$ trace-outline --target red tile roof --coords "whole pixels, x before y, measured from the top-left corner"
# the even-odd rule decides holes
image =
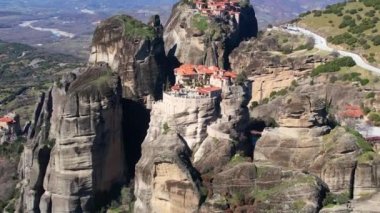
[[[201,74],[206,74],[210,75],[214,74],[215,71],[211,69],[210,70],[207,66],[201,65],[200,64],[197,68],[197,71]]]
[[[181,88],[181,86],[179,85],[175,85],[171,87],[172,90],[179,91]]]
[[[6,123],[10,124],[8,123],[15,123],[15,120],[9,117],[2,117],[1,119],[0,117],[0,122]]]
[[[194,69],[194,65],[190,64],[185,64],[175,69],[175,73],[179,75],[188,76],[195,75],[197,74]]]
[[[346,105],[344,108],[345,109],[341,114],[341,116],[349,118],[360,118],[364,116],[364,114],[361,108],[362,107],[350,105]]]
[[[224,77],[236,78],[237,77],[237,73],[232,71],[228,71],[224,72],[224,76],[223,74]]]
[[[204,88],[199,88],[197,89],[199,93],[207,94],[215,91],[219,91],[222,89],[219,87],[202,87]]]

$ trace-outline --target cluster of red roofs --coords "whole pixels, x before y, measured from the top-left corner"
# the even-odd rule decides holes
[[[184,64],[174,70],[176,76],[184,76],[195,79],[198,77],[205,76],[212,77],[215,79],[221,80],[226,79],[226,80],[231,79],[236,79],[237,77],[237,73],[233,71],[227,71],[219,68],[215,66],[210,66],[210,67],[203,65]],[[207,85],[207,87],[198,87],[197,90],[200,94],[207,94],[222,90],[220,89],[222,88],[211,85]],[[176,84],[170,88],[174,91],[180,91],[183,86],[183,85]]]
[[[233,71],[227,71],[219,68],[215,66],[212,66],[208,67],[204,65],[203,65],[184,64],[174,70],[176,75],[187,76],[191,76],[204,75],[213,76],[217,78],[230,78],[234,79],[237,77],[237,73]]]
[[[15,123],[15,120],[12,118],[5,116],[6,117],[1,117],[0,120],[1,124],[2,123],[12,124]]]
[[[352,118],[359,119],[364,117],[364,115],[363,111],[360,106],[356,106],[348,104],[344,107],[344,111],[341,112],[341,116],[347,118]]]
[[[197,9],[203,14],[214,15],[219,15],[224,12],[226,12],[232,15],[239,14],[240,14],[240,9],[239,0],[209,0],[207,1],[198,0],[194,1],[195,4]]]

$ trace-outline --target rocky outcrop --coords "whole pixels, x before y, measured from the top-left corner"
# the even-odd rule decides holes
[[[277,73],[288,70],[296,71],[300,72],[310,70],[322,63],[327,61],[334,57],[333,55],[323,57],[317,54],[315,55],[304,51],[308,48],[312,48],[314,44],[311,40],[305,37],[274,30],[268,30],[261,35],[256,39],[251,39],[240,43],[239,47],[232,51],[229,57],[232,69],[238,72],[245,72],[252,75],[267,74],[277,72]]]
[[[307,212],[317,212],[321,207],[321,198],[326,191],[326,187],[320,179],[312,175],[286,170],[273,166],[249,163],[247,162],[235,165],[231,165],[223,171],[215,175],[212,182],[208,200],[202,207],[201,212],[265,212],[269,211],[284,212],[294,211]]]
[[[361,199],[370,197],[372,195],[378,192],[380,187],[380,159],[379,155],[372,153],[367,153],[359,157],[359,161],[355,172],[354,193],[354,198],[357,199],[361,198]]]
[[[249,85],[245,85],[243,86],[230,87],[224,89],[222,95],[222,99],[220,103],[220,115],[218,120],[217,120],[207,127],[207,137],[200,145],[199,149],[195,152],[193,161],[197,169],[202,173],[213,170],[218,171],[222,169],[226,162],[238,151],[250,151],[251,144],[247,140],[245,133],[247,127],[249,123],[249,117],[247,105],[250,98],[250,94]]]
[[[20,161],[19,171],[22,179],[21,195],[19,211],[30,212],[40,211],[45,212],[89,212],[94,210],[105,202],[102,195],[110,191],[114,185],[122,182],[124,177],[124,158],[121,128],[122,109],[121,104],[121,89],[119,77],[113,75],[106,66],[90,68],[77,77],[72,78],[70,82],[63,82],[53,88],[46,97],[41,97],[42,103],[37,106],[35,124]]]
[[[240,16],[240,20],[236,20],[234,16],[224,15],[220,17],[213,17],[201,16],[197,10],[190,4],[181,1],[174,6],[170,17],[165,27],[164,37],[165,43],[165,50],[172,64],[181,63],[200,64],[204,64],[208,66],[215,65],[227,69],[229,66],[228,56],[234,48],[238,46],[241,41],[247,38],[253,37],[257,35],[257,22],[253,8],[251,5],[243,7]],[[200,24],[207,28],[199,27]]]
[[[330,191],[338,193],[347,192],[353,193],[352,186],[354,182],[357,159],[360,153],[360,149],[357,145],[357,139],[342,128],[335,129],[328,135],[328,128],[324,127],[308,129],[309,128],[287,128],[281,127],[264,131],[262,136],[257,143],[255,151],[255,161],[268,161],[275,165],[290,168],[294,168],[308,171],[321,178],[329,187]]]
[[[166,212],[170,213],[191,212],[196,212],[201,203],[201,198],[207,195],[201,189],[201,184],[200,177],[196,170],[192,167],[190,159],[191,151],[182,137],[174,132],[169,132],[164,134],[153,140],[148,139],[143,143],[142,152],[142,157],[136,166],[135,195],[137,199],[134,206],[134,211],[143,213],[154,212]]]
[[[239,73],[244,72],[253,81],[252,94],[252,98],[251,102],[262,103],[273,97],[277,93],[282,93],[295,86],[293,84],[301,79],[307,78],[312,70],[317,66],[333,59],[334,55],[321,56],[317,54],[312,54],[306,51],[307,47],[314,46],[308,38],[273,30],[268,30],[256,39],[252,39],[241,43],[230,55],[231,68]]]
[[[151,97],[156,99],[160,97],[163,84],[166,78],[165,69],[165,55],[163,39],[162,40],[163,29],[158,16],[154,16],[148,26],[136,20],[129,16],[125,15],[118,15],[110,18],[102,22],[95,31],[92,43],[92,47],[89,62],[90,64],[103,63],[107,63],[111,68],[113,72],[118,73],[122,80],[123,92],[123,97],[136,100],[143,99],[146,101]]]
[[[245,139],[240,142],[239,139],[244,138],[244,131],[248,123],[248,112],[247,105],[250,93],[247,86],[233,86],[223,89],[221,100],[217,98],[205,97],[191,98],[171,95],[164,93],[163,100],[154,104],[151,113],[151,119],[148,132],[142,147],[142,155],[136,167],[135,186],[135,194],[137,198],[135,205],[135,211],[142,212],[192,212],[198,209],[206,197],[205,187],[200,188],[200,175],[197,170],[204,174],[212,171],[221,172],[226,164],[235,153],[244,146]]]
[[[24,146],[24,150],[20,158],[18,169],[19,177],[21,181],[20,192],[20,198],[17,204],[16,212],[32,212],[39,211],[39,205],[42,194],[44,193],[43,182],[50,156],[50,152],[52,147],[48,144],[50,127],[50,120],[52,113],[52,101],[51,90],[47,93],[42,93],[36,105],[36,109],[34,115],[33,125],[29,133],[28,140]]]
[[[153,106],[151,113],[151,120],[147,136],[145,140],[149,141],[153,141],[161,134],[172,131],[176,132],[182,136],[191,150],[197,149],[202,141],[207,137],[207,126],[217,119],[218,113],[219,101],[215,98],[191,98],[177,97],[164,93],[163,100],[155,103]]]

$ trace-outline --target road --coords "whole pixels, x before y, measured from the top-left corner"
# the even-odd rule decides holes
[[[327,40],[323,37],[317,34],[306,29],[290,25],[285,25],[287,26],[279,27],[273,27],[272,31],[273,30],[276,30],[285,31],[292,34],[300,35],[304,35],[313,38],[315,42],[315,48],[325,51],[332,52],[336,52],[340,54],[342,56],[347,56],[352,57],[352,59],[356,62],[357,66],[358,66],[364,69],[375,73],[380,74],[380,68],[371,65],[366,62],[362,57],[357,54],[351,52],[339,50],[334,49],[328,46]]]

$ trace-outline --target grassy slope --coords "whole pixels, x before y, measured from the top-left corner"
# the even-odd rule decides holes
[[[321,16],[315,15],[316,13],[311,13],[301,18],[299,22],[300,25],[311,29],[327,37],[332,36],[336,36],[349,31],[349,27],[341,28],[339,26],[342,22],[344,16],[348,15],[352,17],[358,26],[366,18],[380,17],[380,10],[377,10],[373,7],[367,7],[361,2],[350,2],[345,5],[341,11],[343,15],[339,17],[337,14],[331,13],[327,14],[323,12]],[[369,49],[365,49],[358,41],[353,45],[342,44],[341,46],[346,49],[349,49],[359,53],[372,63],[378,65],[380,64],[380,45],[376,46],[374,44],[371,40],[372,36],[380,35],[380,22],[377,22],[373,28],[366,30],[359,34],[349,33],[359,40],[360,39],[365,39],[370,47]],[[366,15],[370,10],[375,10],[375,13],[373,17]],[[356,10],[356,13],[352,14],[349,10]],[[370,59],[371,54],[374,54],[373,59],[375,60]],[[359,20],[358,15],[363,19]],[[375,32],[372,31],[376,28]]]

